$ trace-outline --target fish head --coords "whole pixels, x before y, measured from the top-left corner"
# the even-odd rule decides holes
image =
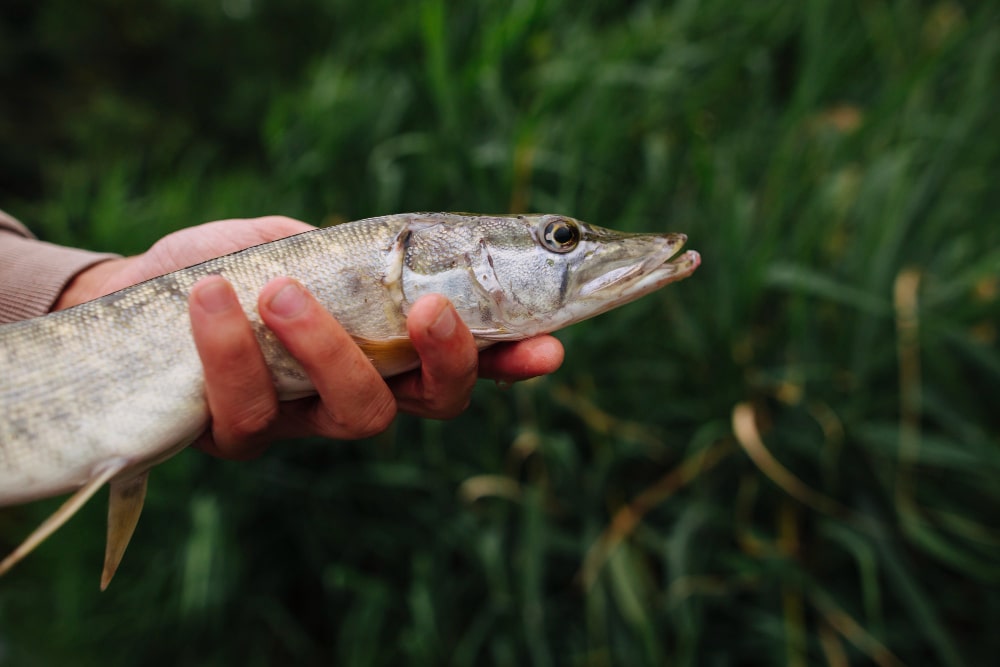
[[[549,214],[513,216],[458,216],[450,225],[417,231],[408,247],[407,268],[423,271],[419,277],[409,274],[409,292],[437,291],[450,294],[460,315],[478,339],[489,341],[521,339],[556,330],[618,307],[692,274],[701,262],[696,251],[681,252],[687,236],[677,233],[651,234],[624,233],[592,225],[566,216]]]

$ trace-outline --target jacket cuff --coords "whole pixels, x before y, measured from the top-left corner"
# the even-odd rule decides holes
[[[0,224],[0,324],[44,315],[49,312],[65,287],[77,274],[94,264],[114,258],[119,255],[92,252],[60,246],[26,237],[27,230],[7,216]]]

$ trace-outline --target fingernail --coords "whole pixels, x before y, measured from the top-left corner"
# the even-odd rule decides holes
[[[213,279],[199,286],[195,291],[195,297],[199,305],[204,311],[214,314],[224,312],[233,306],[235,300],[229,286],[223,280]]]
[[[306,299],[302,289],[297,283],[290,282],[278,291],[268,302],[268,308],[275,314],[281,317],[288,319],[292,318],[300,314],[306,308]]]
[[[429,332],[432,337],[439,340],[444,340],[450,337],[454,331],[456,326],[456,318],[451,308],[446,303],[442,308],[440,313],[428,329]]]

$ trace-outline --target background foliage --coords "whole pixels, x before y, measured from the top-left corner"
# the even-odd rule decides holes
[[[747,664],[987,665],[1000,651],[1000,418],[1000,295],[1000,123],[1000,9],[997,2],[541,0],[495,3],[200,0],[5,0],[0,15],[0,204],[51,241],[125,253],[140,252],[168,231],[211,219],[281,213],[321,224],[408,210],[552,211],[620,229],[686,231],[705,261],[695,278],[562,334],[569,356],[560,373],[504,391],[484,384],[467,414],[447,424],[401,418],[388,433],[365,443],[283,443],[255,463],[224,463],[189,451],[155,470],[144,518],[111,590],[97,593],[105,509],[96,501],[0,583],[0,665],[526,664],[543,665]],[[10,550],[58,501],[0,511],[0,546]]]

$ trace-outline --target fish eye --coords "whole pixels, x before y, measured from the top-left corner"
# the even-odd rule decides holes
[[[576,247],[580,239],[580,231],[576,224],[566,219],[560,218],[545,223],[542,235],[542,243],[550,251],[561,253],[569,252]]]

